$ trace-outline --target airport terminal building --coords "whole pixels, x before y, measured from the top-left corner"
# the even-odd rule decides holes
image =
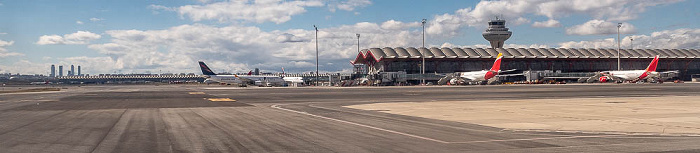
[[[617,49],[534,48],[435,48],[404,48],[400,47],[392,48],[387,47],[383,48],[362,49],[351,63],[355,66],[355,73],[378,74],[385,72],[405,72],[409,74],[420,74],[423,52],[425,56],[425,73],[447,73],[484,70],[491,67],[498,53],[503,53],[502,70],[539,71],[584,72],[592,72],[612,70],[617,70]],[[660,56],[657,72],[679,70],[679,79],[690,80],[692,74],[700,74],[700,50],[696,49],[620,49],[621,70],[644,70],[656,55]]]

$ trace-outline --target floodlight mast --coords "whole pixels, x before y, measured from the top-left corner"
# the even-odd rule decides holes
[[[425,85],[425,77],[424,79],[425,71],[425,55],[423,50],[421,50],[422,63],[421,66],[421,84]],[[422,42],[422,46],[425,50],[425,24],[427,20],[426,19],[422,19],[422,26],[423,28],[422,32],[423,36],[422,35],[423,40]]]

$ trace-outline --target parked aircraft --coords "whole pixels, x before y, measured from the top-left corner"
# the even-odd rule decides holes
[[[655,57],[648,66],[645,70],[634,70],[612,71],[605,71],[601,72],[600,71],[601,75],[598,80],[601,82],[615,81],[619,82],[623,82],[628,81],[632,83],[642,80],[647,79],[652,79],[649,81],[655,81],[659,82],[662,81],[658,78],[660,77],[659,72],[656,71],[659,59],[659,55],[656,55]]]
[[[248,84],[253,84],[259,86],[284,86],[285,82],[282,78],[275,76],[246,75],[218,75],[211,70],[203,61],[199,61],[199,65],[201,69],[203,74],[207,76],[206,82],[218,82],[224,84],[236,84],[241,86],[245,86]]]
[[[500,69],[502,57],[502,53],[499,53],[495,61],[490,70],[475,71],[465,72],[457,72],[455,73],[459,76],[458,78],[454,78],[449,81],[452,84],[459,84],[460,82],[471,83],[469,84],[477,83],[479,84],[492,83],[495,81],[497,81],[494,77],[503,72],[514,71],[514,70],[501,71]]]
[[[282,68],[282,79],[289,84],[294,84],[298,85],[299,84],[303,84],[304,82],[303,77],[287,77],[285,71],[283,67]]]

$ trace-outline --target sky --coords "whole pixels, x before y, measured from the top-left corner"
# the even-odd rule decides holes
[[[283,67],[289,73],[308,73],[316,70],[316,36],[318,36],[319,68],[322,73],[350,73],[352,68],[350,62],[357,54],[357,39],[356,34],[360,34],[360,48],[407,47],[420,47],[423,41],[421,20],[426,18],[425,33],[427,47],[469,47],[488,48],[488,43],[481,34],[486,29],[488,20],[498,17],[507,20],[506,26],[514,33],[505,43],[505,48],[617,48],[617,23],[621,23],[621,48],[653,48],[700,49],[700,12],[697,8],[700,1],[692,0],[510,0],[484,1],[456,0],[380,0],[234,0],[230,1],[208,0],[177,0],[155,1],[131,0],[32,0],[20,1],[0,0],[0,73],[49,74],[50,65],[81,65],[83,73],[93,74],[130,73],[201,73],[196,61],[204,61],[216,72],[244,73],[256,68],[264,72],[281,72]],[[314,29],[314,25],[318,27],[318,34]]]

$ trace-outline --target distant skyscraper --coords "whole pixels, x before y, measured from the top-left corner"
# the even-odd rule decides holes
[[[71,68],[68,74],[69,76],[73,76],[75,72],[74,65],[71,65]]]
[[[80,76],[81,76],[81,66],[80,65],[78,66],[77,75]]]
[[[260,75],[259,70],[258,68],[255,68],[254,73],[254,75]]]
[[[55,65],[51,65],[51,68],[50,77],[56,77],[55,74]]]
[[[58,75],[59,77],[63,76],[63,66],[59,66],[59,71]]]

